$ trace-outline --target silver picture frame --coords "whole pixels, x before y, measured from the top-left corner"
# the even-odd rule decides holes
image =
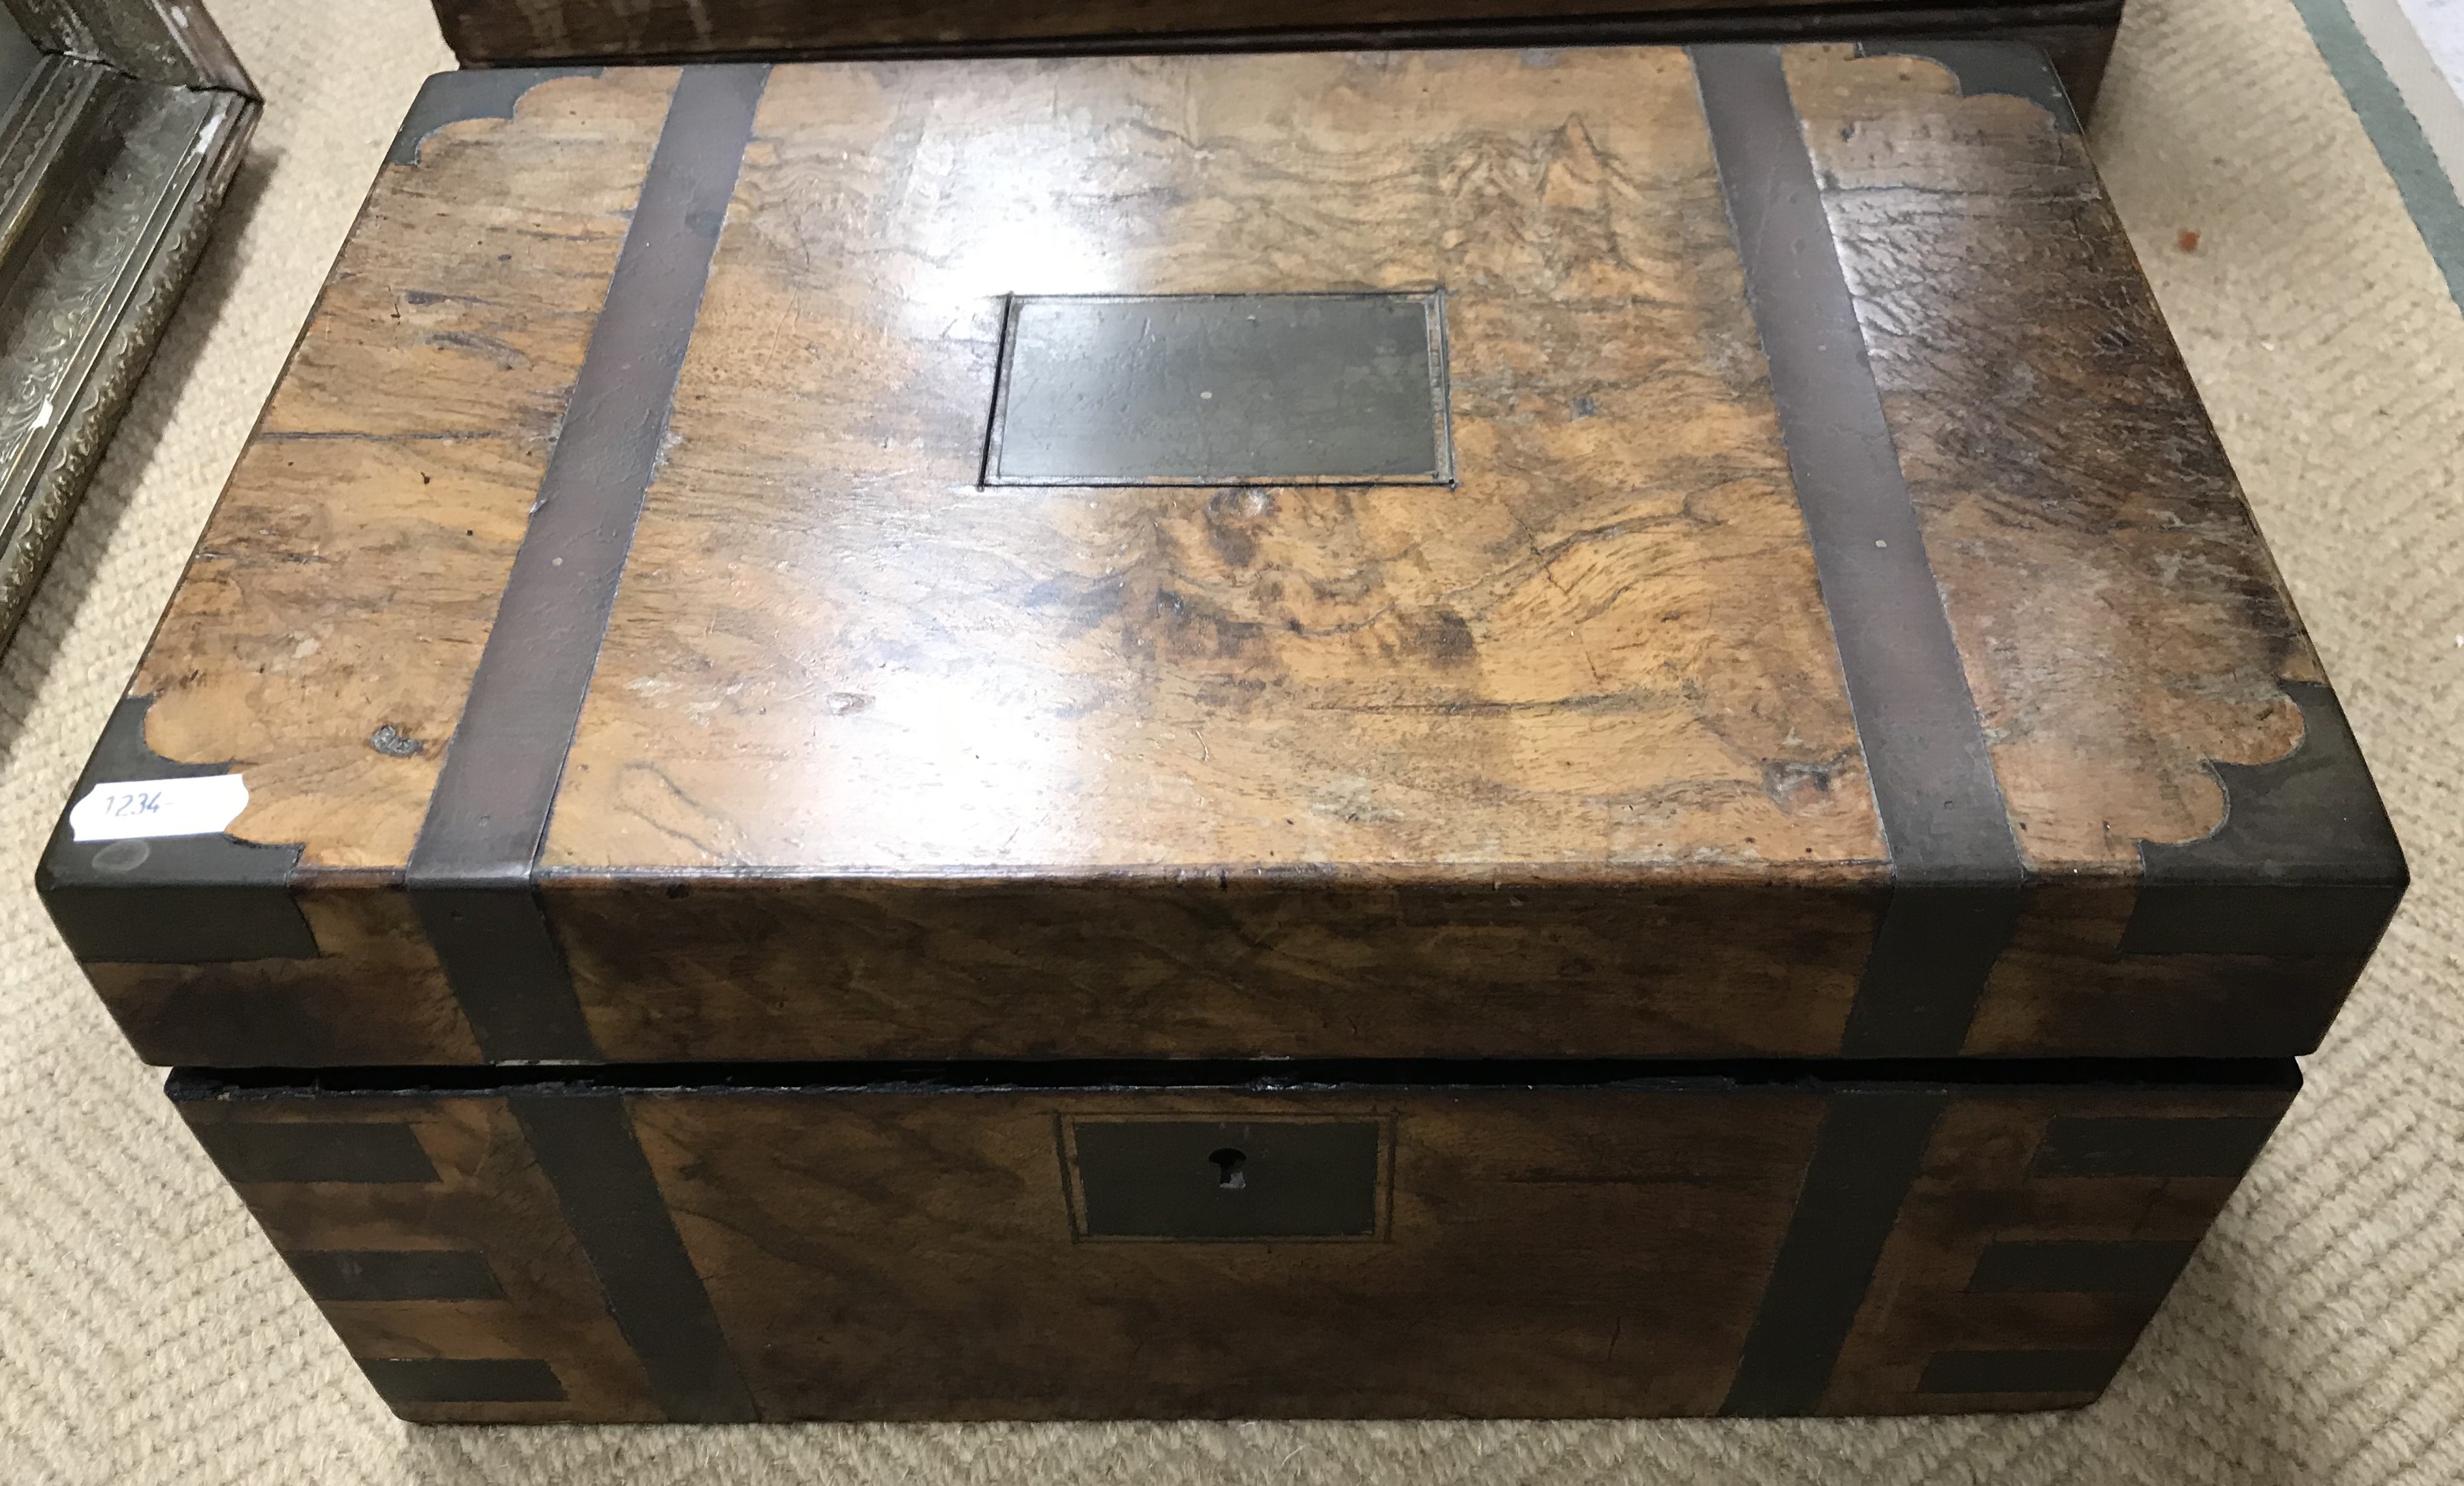
[[[0,647],[14,632],[196,263],[262,107],[256,89],[196,0],[0,0]]]

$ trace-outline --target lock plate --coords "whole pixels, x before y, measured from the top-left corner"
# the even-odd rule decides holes
[[[1074,1231],[1081,1239],[1171,1241],[1377,1240],[1385,1236],[1392,1144],[1390,1122],[1374,1117],[1125,1118],[1064,1116],[1058,1131]]]

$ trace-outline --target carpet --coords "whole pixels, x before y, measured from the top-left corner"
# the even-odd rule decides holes
[[[0,675],[0,1479],[28,1483],[509,1482],[1294,1483],[1902,1482],[2431,1483],[2464,1480],[2464,1019],[2457,1015],[2464,852],[2464,318],[2290,0],[2134,0],[2092,136],[2111,188],[2387,797],[2418,885],[2323,1051],[2304,1063],[2310,1085],[2104,1401],[2078,1414],[1882,1422],[412,1429],[386,1413],[88,991],[30,891],[35,854],[143,644],[419,79],[451,64],[420,0],[215,0],[214,12],[270,101],[220,233]]]

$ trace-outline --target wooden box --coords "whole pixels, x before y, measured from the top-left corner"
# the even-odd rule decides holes
[[[2290,1061],[2200,1060],[2099,1076],[2057,1065],[1984,1065],[1945,1077],[1884,1068],[1875,1078],[1793,1065],[1304,1064],[1280,1070],[1031,1063],[918,1070],[794,1067],[527,1071],[419,1078],[183,1071],[171,1082],[180,1108],[385,1397],[407,1418],[452,1421],[1535,1416],[1934,1412],[2078,1406],[2102,1389],[2293,1094]]]
[[[397,1408],[450,1419],[1900,1411],[2076,1404],[2097,1392],[2271,1125],[2404,889],[2394,834],[2039,55],[2019,47],[1730,46],[734,65],[446,75],[424,93],[41,869],[52,914],[143,1056],[174,1065],[181,1106]]]
[[[749,59],[1132,54],[1363,48],[1509,47],[1873,37],[2016,40],[2045,52],[2083,112],[2092,108],[2123,10],[2123,0],[1114,0],[1062,5],[1044,0],[432,0],[444,37],[465,67]]]

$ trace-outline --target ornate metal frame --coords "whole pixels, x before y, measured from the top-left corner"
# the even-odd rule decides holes
[[[262,107],[253,83],[196,0],[0,0],[21,35],[0,36],[0,75],[12,70],[24,80],[0,118],[0,646],[15,628],[203,249],[209,228]]]

